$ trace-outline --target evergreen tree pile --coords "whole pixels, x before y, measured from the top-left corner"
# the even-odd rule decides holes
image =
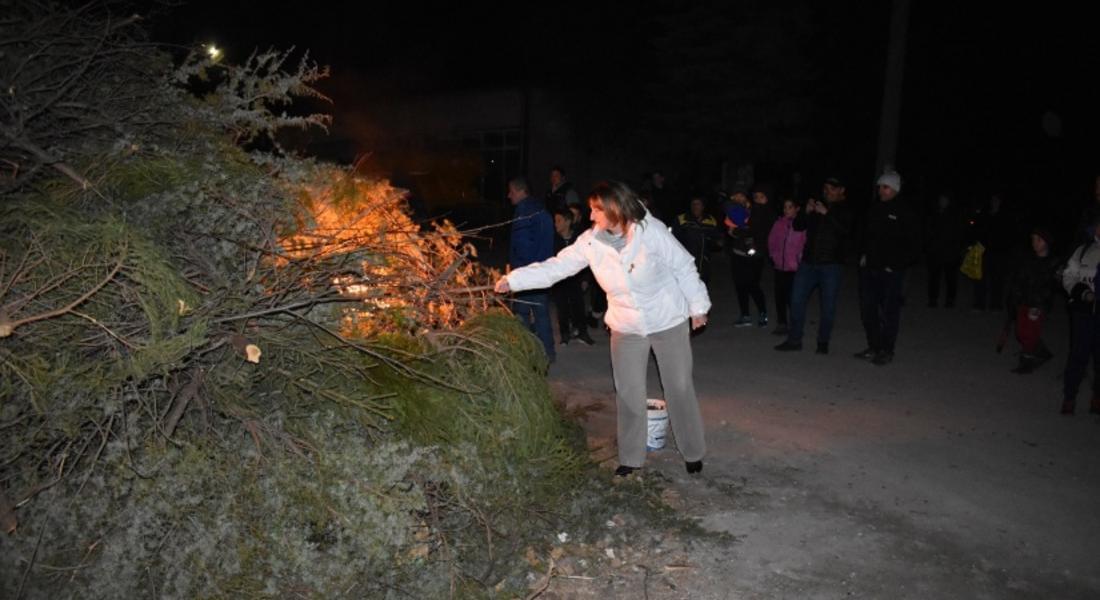
[[[553,523],[546,515],[584,469],[573,431],[553,408],[545,381],[545,360],[535,339],[479,292],[489,281],[459,232],[447,222],[426,227],[411,221],[401,189],[280,150],[277,133],[285,127],[325,128],[326,115],[293,113],[295,98],[323,98],[312,86],[326,70],[287,52],[257,52],[238,65],[197,52],[174,58],[144,38],[138,17],[120,17],[100,3],[74,9],[52,4],[4,1],[0,24],[0,520],[0,597],[430,597],[487,595],[523,584],[514,578],[516,550]]]

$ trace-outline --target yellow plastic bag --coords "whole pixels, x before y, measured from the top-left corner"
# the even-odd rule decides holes
[[[963,259],[960,270],[964,275],[973,280],[982,280],[983,257],[985,250],[984,246],[980,243],[976,243],[968,247]]]

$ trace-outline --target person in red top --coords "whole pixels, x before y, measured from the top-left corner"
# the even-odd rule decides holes
[[[768,239],[769,256],[775,269],[774,286],[777,326],[773,333],[774,335],[788,335],[788,315],[794,278],[802,259],[802,254],[806,241],[806,232],[794,230],[793,223],[799,212],[800,208],[793,199],[788,198],[783,201],[782,215],[772,226]]]

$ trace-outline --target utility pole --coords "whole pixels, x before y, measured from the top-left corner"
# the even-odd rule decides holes
[[[883,98],[875,172],[876,176],[887,168],[894,168],[896,164],[899,129],[899,125],[907,33],[910,5],[910,0],[893,0]]]

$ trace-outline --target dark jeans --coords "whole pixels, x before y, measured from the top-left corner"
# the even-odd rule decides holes
[[[820,288],[820,319],[817,339],[818,343],[829,343],[835,317],[836,303],[840,288],[843,270],[843,266],[839,264],[827,264],[817,265],[802,263],[795,275],[792,285],[788,341],[801,342],[804,330],[806,311],[810,296],[815,288]]]
[[[788,325],[788,310],[790,306],[795,272],[782,271],[776,270],[774,273],[774,287],[776,311],[775,319],[778,325]]]
[[[557,310],[561,342],[569,341],[574,330],[587,333],[587,328],[584,299],[579,276],[572,276],[561,281],[554,285],[551,292]]]
[[[959,272],[961,261],[957,259],[950,259],[946,260],[934,257],[928,259],[927,265],[928,271],[928,298],[930,306],[937,304],[939,299],[941,279],[946,286],[945,307],[953,307],[955,303],[957,292]]]
[[[749,308],[750,295],[759,312],[766,313],[767,310],[765,296],[760,284],[764,262],[763,257],[749,257],[732,254],[732,273],[735,286],[741,315],[746,316],[750,315]]]
[[[1084,378],[1090,356],[1093,364],[1093,397],[1100,396],[1100,336],[1100,317],[1092,312],[1076,311],[1070,311],[1071,331],[1070,352],[1066,365],[1064,375],[1064,399],[1073,402],[1076,398],[1080,384]]]
[[[904,274],[904,270],[888,271],[882,268],[868,268],[860,268],[859,288],[861,304],[861,316],[869,348],[876,352],[894,352],[899,329]]]
[[[555,352],[550,319],[549,304],[549,295],[544,290],[517,293],[512,304],[512,309],[517,318],[533,332],[543,344],[547,357],[551,360],[555,358]]]

